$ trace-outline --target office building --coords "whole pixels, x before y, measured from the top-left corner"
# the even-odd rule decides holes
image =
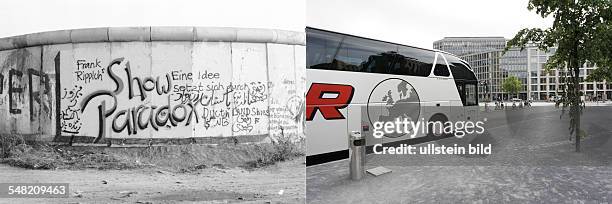
[[[433,48],[438,50],[442,50],[459,56],[475,53],[480,53],[485,51],[489,51],[500,50],[504,48],[506,44],[506,39],[503,37],[446,37],[433,43]]]
[[[548,60],[556,51],[556,47],[551,48],[547,51],[541,50],[533,45],[529,45],[522,51],[518,48],[513,48],[504,53],[505,39],[503,45],[499,41],[504,38],[492,37],[445,37],[444,39],[434,42],[434,48],[454,54],[468,62],[474,70],[479,82],[479,97],[480,101],[485,101],[499,99],[507,100],[516,97],[516,98],[533,100],[538,101],[552,101],[559,98],[565,92],[564,77],[564,70],[553,70],[546,72],[545,65]],[[581,84],[584,95],[584,100],[612,100],[612,84],[609,82],[585,82],[584,80],[597,66],[591,63],[585,63],[580,69]],[[517,95],[510,95],[502,90],[502,83],[508,76],[517,76],[522,83],[524,85]]]

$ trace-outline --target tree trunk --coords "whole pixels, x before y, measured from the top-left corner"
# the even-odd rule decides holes
[[[574,72],[574,81],[573,79],[574,86],[573,101],[572,102],[571,113],[574,119],[574,124],[575,144],[576,152],[580,152],[580,144],[581,130],[580,126],[581,118],[581,103],[582,103],[580,94],[581,90],[580,79],[579,73],[580,67],[577,55],[577,48],[574,48],[573,56],[570,62],[570,66],[571,66]]]
[[[575,83],[574,89],[575,102],[572,104],[577,107],[572,108],[574,109],[573,113],[574,121],[575,141],[575,144],[576,152],[580,152],[581,126],[581,98],[580,93],[581,89],[580,82],[578,78],[576,78],[574,83]],[[575,68],[575,76],[578,77],[579,72],[579,68]]]
[[[581,132],[580,125],[581,115],[578,111],[575,117],[575,139],[576,143],[575,144],[576,152],[580,152],[581,151],[580,146]]]

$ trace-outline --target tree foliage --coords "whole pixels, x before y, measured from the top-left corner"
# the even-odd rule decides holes
[[[515,76],[510,76],[503,80],[502,87],[501,87],[504,92],[506,92],[510,94],[518,94],[520,90],[521,92],[522,86],[523,86],[521,81]]]
[[[526,28],[519,31],[507,44],[506,51],[512,47],[519,47],[523,49],[528,45],[533,45],[542,50],[547,50],[551,47],[557,47],[556,51],[549,59],[545,67],[547,71],[557,69],[561,71],[561,77],[566,77],[564,94],[562,95],[563,111],[561,117],[569,107],[570,125],[570,141],[572,133],[576,137],[576,151],[580,151],[580,139],[583,133],[580,129],[580,119],[583,107],[582,94],[580,83],[583,79],[579,75],[579,69],[586,62],[594,63],[599,67],[586,80],[607,80],[612,81],[612,44],[612,1],[608,0],[530,0],[527,9],[534,11],[543,18],[550,17],[554,18],[552,26],[544,29],[538,28]]]

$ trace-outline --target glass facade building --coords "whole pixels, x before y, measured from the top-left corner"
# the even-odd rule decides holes
[[[505,46],[505,38],[502,45],[499,40],[492,41],[493,38],[487,37],[476,37],[472,38],[460,37],[447,37],[434,43],[434,48],[454,54],[468,62],[473,69],[479,81],[480,87],[479,100],[484,101],[499,99],[507,100],[514,97],[538,101],[551,101],[556,99],[563,94],[565,89],[564,70],[553,70],[549,72],[545,72],[545,65],[551,55],[557,51],[555,47],[551,48],[547,51],[541,50],[535,46],[529,45],[522,51],[516,47],[509,50],[504,54],[503,50]],[[585,63],[580,69],[581,84],[584,95],[584,100],[588,101],[593,100],[612,100],[612,83],[608,82],[585,82],[584,80],[597,66],[591,63]],[[523,86],[518,95],[510,95],[504,92],[501,87],[504,79],[510,76],[516,76],[522,82]],[[459,42],[463,39],[466,42]],[[475,41],[483,41],[479,43]]]
[[[458,56],[475,53],[479,53],[487,51],[492,51],[504,49],[507,40],[503,37],[446,37],[433,43],[433,48],[439,50],[445,51],[454,54]]]
[[[500,99],[506,100],[514,97],[523,99],[527,99],[528,93],[528,79],[527,50],[520,51],[520,49],[511,49],[504,54],[502,50],[489,51],[464,55],[459,57],[468,62],[473,69],[479,81],[479,87],[481,91],[479,97],[482,101],[486,101]],[[522,82],[523,86],[517,95],[509,95],[502,90],[502,86],[503,80],[510,76],[515,76]]]
[[[545,65],[550,56],[554,54],[557,48],[552,48],[547,52],[532,46],[527,48],[529,65],[529,86],[530,98],[534,100],[551,100],[555,99],[555,96],[561,96],[565,91],[565,70],[551,70],[550,72],[546,72]],[[583,100],[589,101],[596,100],[612,100],[612,83],[604,81],[602,82],[589,82],[585,81],[586,77],[595,69],[597,69],[597,65],[588,62],[583,64],[579,71],[579,76],[581,79],[581,85],[584,96]]]

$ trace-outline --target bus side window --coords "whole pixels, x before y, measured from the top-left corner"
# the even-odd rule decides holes
[[[466,104],[466,94],[464,86],[465,84],[463,80],[456,80],[456,84],[457,90],[458,92],[463,105],[465,106]]]
[[[444,64],[436,64],[436,65],[434,69],[434,75],[437,76],[442,76],[446,77],[450,76],[450,74],[448,70],[448,67]]]
[[[449,64],[453,78],[457,80],[478,81],[476,77],[467,64],[465,64],[462,62],[457,58],[456,57],[447,55],[446,58]]]
[[[390,68],[390,64],[392,61],[390,56],[397,52],[397,46],[391,44],[348,36],[344,38],[341,44],[332,66],[336,65],[336,70],[361,72],[378,73],[388,73]]]
[[[448,67],[443,55],[441,54],[439,54],[437,58],[437,61],[434,67],[433,74],[436,76],[449,77],[450,75],[450,71],[449,73]]]
[[[474,106],[478,105],[477,96],[477,84],[475,83],[466,83],[465,86],[465,92],[466,96],[465,105],[468,106]]]
[[[340,44],[342,40],[342,36],[335,34],[328,33],[312,30],[307,30],[307,44],[306,48],[307,52],[307,68],[320,69],[335,69],[332,66],[334,56],[338,51]]]
[[[416,76],[426,77],[430,75],[432,66],[434,59],[434,52],[422,50],[416,48],[406,47],[400,47],[398,55],[396,59],[397,66],[402,70],[398,72],[403,75]]]
[[[477,94],[478,94],[477,87],[477,83],[478,82],[474,81],[456,80],[456,86],[463,105],[466,106],[476,106],[478,105]]]

